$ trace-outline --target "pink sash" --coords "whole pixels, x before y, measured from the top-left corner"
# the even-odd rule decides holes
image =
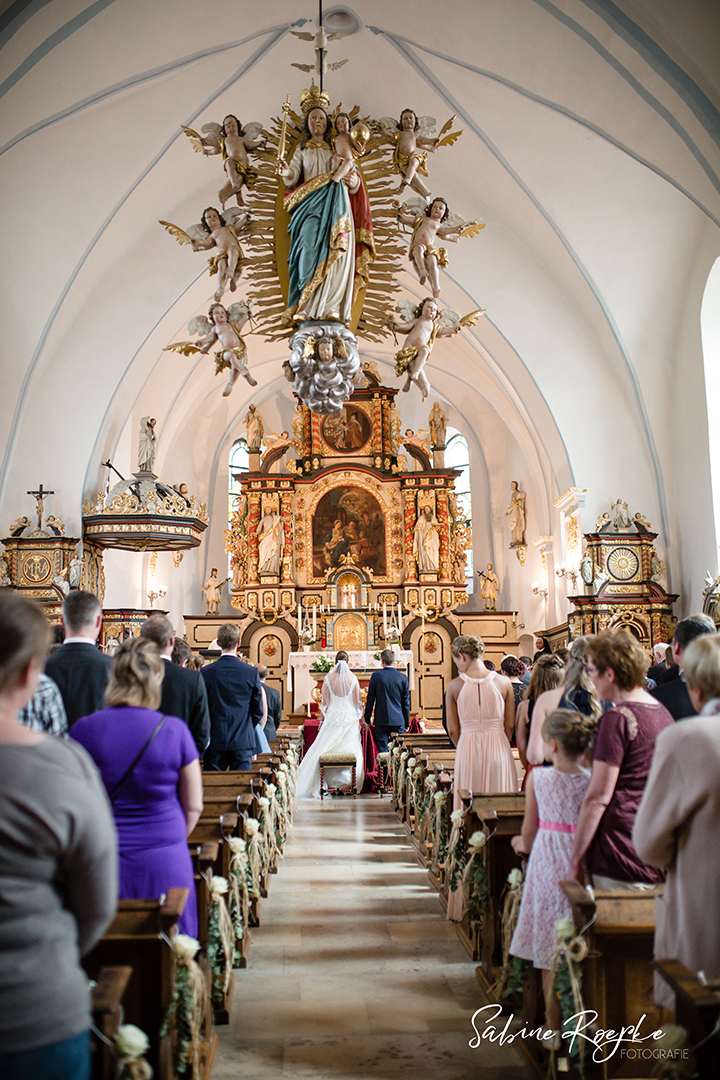
[[[539,820],[538,824],[538,828],[561,833],[572,834],[576,833],[576,825],[549,821]]]

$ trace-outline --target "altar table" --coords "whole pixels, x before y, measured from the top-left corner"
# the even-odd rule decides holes
[[[288,659],[287,680],[287,689],[293,692],[293,712],[299,712],[307,708],[312,699],[311,694],[316,684],[311,672],[312,666],[321,656],[334,664],[335,651],[326,651],[320,652],[291,652]],[[348,652],[348,662],[352,671],[379,669],[382,665],[375,657],[376,650]],[[395,665],[406,673],[411,691],[415,688],[413,653],[409,650],[401,650]]]

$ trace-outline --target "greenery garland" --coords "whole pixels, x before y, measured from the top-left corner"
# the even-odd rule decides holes
[[[212,998],[215,1005],[221,1005],[230,983],[233,968],[239,965],[240,956],[236,940],[236,930],[231,919],[225,898],[229,888],[228,879],[215,875],[209,875],[208,884],[210,899],[210,908],[208,916],[207,954],[212,976]]]
[[[481,926],[487,914],[488,906],[488,876],[485,847],[487,840],[486,834],[480,830],[471,835],[468,841],[468,858],[462,873],[461,882],[463,899],[470,921]]]
[[[562,1033],[575,1031],[575,1022],[570,1019],[585,1010],[582,995],[582,963],[588,954],[588,945],[582,935],[578,935],[572,919],[566,918],[556,921],[556,944],[552,956],[549,980],[550,992],[558,995],[560,1008]],[[584,1079],[589,1058],[589,1046],[586,1039],[568,1038],[568,1057],[573,1064],[577,1075]]]
[[[433,859],[438,866],[445,862],[447,851],[447,830],[448,826],[447,815],[447,803],[448,791],[437,792],[433,797],[434,811],[432,816],[433,826]]]
[[[449,888],[450,892],[455,891],[460,883],[463,867],[463,857],[465,849],[464,828],[464,819],[465,815],[463,809],[453,810],[451,817],[451,831],[447,850],[449,855],[447,871]]]
[[[514,868],[509,872],[501,917],[501,929],[503,964],[501,977],[493,988],[496,998],[516,998],[522,996],[528,973],[532,966],[530,962],[522,958],[510,955],[510,946],[519,915],[525,878],[526,860],[523,860],[523,868]]]
[[[176,934],[171,943],[177,962],[176,973],[172,996],[159,1035],[164,1038],[172,1029],[174,1033],[174,1072],[181,1077],[189,1076],[194,1080],[201,1080],[200,1058],[201,1042],[201,1030],[205,1007],[206,995],[205,977],[194,958],[200,947],[199,942],[188,935]]]

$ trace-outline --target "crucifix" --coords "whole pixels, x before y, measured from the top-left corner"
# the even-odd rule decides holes
[[[27,494],[34,496],[37,504],[36,508],[38,517],[38,530],[41,530],[44,505],[44,498],[55,493],[54,491],[45,490],[41,482],[37,491],[28,491]]]

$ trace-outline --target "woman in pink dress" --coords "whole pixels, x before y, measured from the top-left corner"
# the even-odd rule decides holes
[[[478,793],[518,792],[519,782],[510,743],[514,725],[515,707],[512,685],[507,677],[487,668],[482,660],[484,645],[481,638],[473,636],[459,636],[452,643],[452,654],[460,676],[450,683],[446,695],[446,711],[448,732],[457,749],[455,761],[453,789],[453,810],[461,808],[460,791]],[[462,897],[457,889],[449,897],[448,918],[458,920],[462,915]]]

